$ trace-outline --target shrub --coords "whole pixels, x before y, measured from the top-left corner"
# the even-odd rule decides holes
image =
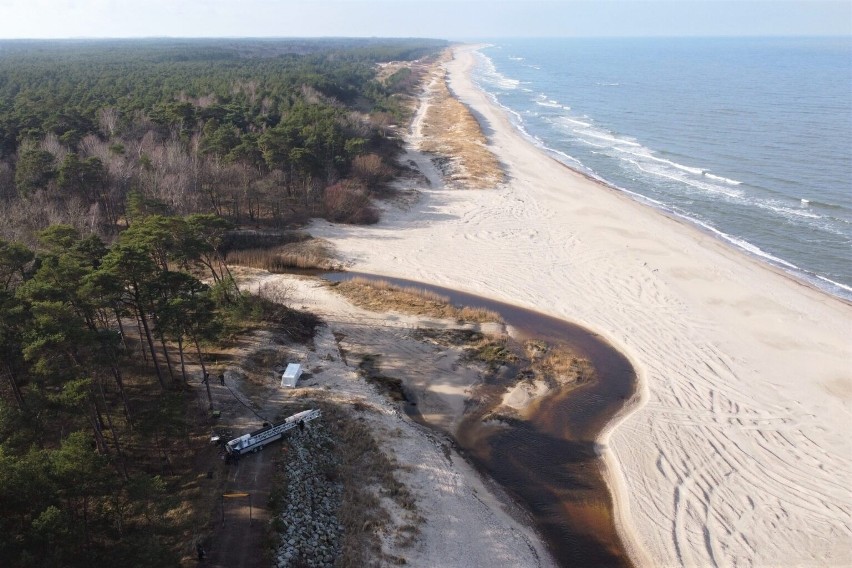
[[[364,186],[359,182],[351,180],[345,180],[327,187],[324,192],[323,203],[326,216],[330,221],[357,224],[373,224],[379,221],[379,213],[371,204],[370,198]]]
[[[392,168],[385,164],[381,157],[376,154],[372,153],[356,156],[352,162],[352,174],[356,177],[365,182],[367,186],[372,188],[377,185],[389,181],[393,176],[394,172]]]

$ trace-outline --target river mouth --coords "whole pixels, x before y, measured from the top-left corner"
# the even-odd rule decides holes
[[[580,356],[589,360],[595,371],[595,379],[581,384],[562,387],[541,399],[526,419],[506,422],[483,421],[483,417],[503,391],[502,387],[486,385],[478,391],[479,404],[464,414],[454,436],[465,456],[481,471],[497,482],[528,511],[554,557],[563,566],[604,567],[633,567],[615,527],[612,498],[603,475],[601,448],[596,440],[609,422],[621,411],[636,391],[636,374],[626,357],[594,333],[579,326],[533,311],[458,291],[407,280],[357,273],[332,272],[319,275],[324,279],[337,282],[358,277],[373,280],[382,280],[401,286],[419,288],[446,296],[455,305],[485,308],[499,313],[507,325],[512,326],[515,340],[539,339],[552,344],[566,345]],[[419,421],[431,426],[412,404],[405,404],[406,412]]]

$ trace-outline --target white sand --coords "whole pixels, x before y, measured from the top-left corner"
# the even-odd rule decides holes
[[[461,47],[448,67],[453,91],[487,123],[491,146],[507,169],[510,181],[503,187],[484,191],[445,190],[427,159],[411,154],[433,181],[416,204],[405,209],[390,206],[380,225],[364,228],[315,223],[311,232],[332,241],[353,270],[423,281],[485,295],[580,323],[601,334],[631,358],[641,380],[641,401],[606,435],[608,471],[617,495],[620,527],[634,557],[643,565],[732,566],[852,565],[852,308],[729,248],[718,240],[568,170],[542,153],[511,127],[502,111],[471,83],[468,73],[475,58],[470,47]]]

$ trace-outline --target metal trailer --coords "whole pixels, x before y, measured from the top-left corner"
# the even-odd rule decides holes
[[[285,432],[297,427],[303,427],[305,423],[320,417],[322,413],[317,409],[313,409],[297,413],[289,417],[279,424],[271,425],[250,433],[243,435],[228,442],[225,446],[227,452],[232,456],[239,456],[251,452],[256,452],[266,445],[281,438]]]

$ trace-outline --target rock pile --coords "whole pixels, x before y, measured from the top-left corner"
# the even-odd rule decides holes
[[[280,529],[280,541],[275,557],[277,567],[305,566],[321,568],[332,568],[340,552],[343,527],[338,521],[337,514],[341,501],[343,489],[341,484],[331,480],[336,465],[331,440],[320,422],[307,427],[303,432],[294,431],[287,441],[289,448],[284,466],[285,487],[284,496],[285,503],[277,525]]]

